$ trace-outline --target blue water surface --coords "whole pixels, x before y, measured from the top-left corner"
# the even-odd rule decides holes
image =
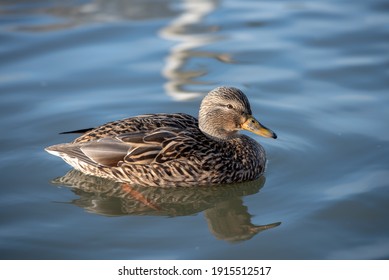
[[[276,1],[192,0],[32,1],[0,1],[0,259],[389,259],[389,253],[389,144],[389,6],[386,0],[356,1]],[[183,112],[197,116],[201,99],[209,90],[221,85],[237,86],[247,94],[255,116],[279,135],[277,141],[252,135],[267,151],[268,163],[264,178],[250,183],[206,189],[136,189],[153,202],[148,204],[129,196],[116,184],[77,173],[61,160],[45,152],[43,147],[72,140],[74,136],[57,134],[63,131],[92,127],[110,121],[144,113]],[[271,225],[269,229],[260,225]]]

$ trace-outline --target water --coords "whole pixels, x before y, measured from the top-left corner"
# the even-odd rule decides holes
[[[355,1],[350,5],[348,1],[125,1],[0,1],[0,125],[1,129],[0,190],[0,258],[5,259],[389,259],[389,192],[388,188],[389,162],[388,98],[389,80],[389,5],[385,0]],[[184,112],[197,115],[200,100],[207,91],[219,85],[238,86],[248,95],[255,116],[279,135],[277,140],[252,136],[265,147],[269,160],[265,177],[252,183],[215,189],[175,190],[137,189],[150,203],[126,196],[117,185],[74,172],[61,160],[46,153],[43,147],[72,140],[72,136],[57,134],[62,131],[85,128],[133,115],[161,112]],[[259,225],[270,225],[268,230]]]

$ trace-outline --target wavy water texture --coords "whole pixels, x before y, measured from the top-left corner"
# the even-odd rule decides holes
[[[0,127],[2,131],[0,139],[0,259],[346,259],[388,259],[388,217],[389,132],[387,128],[389,96],[389,6],[385,0],[359,1],[322,1],[146,0],[114,0],[34,1],[21,0],[0,2]],[[119,186],[75,174],[61,161],[45,153],[43,148],[56,143],[72,141],[72,135],[58,135],[59,132],[91,127],[113,120],[144,113],[183,112],[196,116],[201,98],[211,89],[220,85],[238,86],[248,95],[254,115],[279,135],[276,141],[250,135],[264,146],[269,159],[263,181],[217,189],[164,191],[134,189],[127,193]]]

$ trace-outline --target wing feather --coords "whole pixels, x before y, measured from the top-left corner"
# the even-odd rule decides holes
[[[202,137],[202,133],[198,131],[197,120],[191,116],[184,114],[156,114],[154,115],[145,115],[106,124],[88,132],[83,136],[76,139],[73,143],[57,145],[60,153],[66,154],[71,157],[76,158],[89,164],[116,167],[125,164],[149,164],[153,162],[157,162],[161,163],[192,155],[193,147],[199,144],[193,137]]]
[[[80,149],[88,158],[101,165],[113,167],[118,165],[118,162],[123,161],[128,152],[131,148],[131,146],[125,143],[115,139],[111,138],[104,138],[97,141],[92,141],[84,144],[80,146]]]

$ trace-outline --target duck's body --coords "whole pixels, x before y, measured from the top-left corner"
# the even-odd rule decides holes
[[[264,136],[276,138],[274,133],[260,125],[251,115],[251,110],[247,99],[242,92],[234,88],[221,87],[214,90],[203,100],[200,111],[199,123],[196,118],[186,114],[153,114],[139,116],[109,123],[87,131],[71,143],[56,145],[46,148],[47,151],[62,158],[76,169],[88,174],[112,179],[116,181],[132,184],[159,187],[211,185],[240,182],[257,179],[264,171],[266,160],[264,149],[250,137],[236,133],[241,129],[249,130]]]

